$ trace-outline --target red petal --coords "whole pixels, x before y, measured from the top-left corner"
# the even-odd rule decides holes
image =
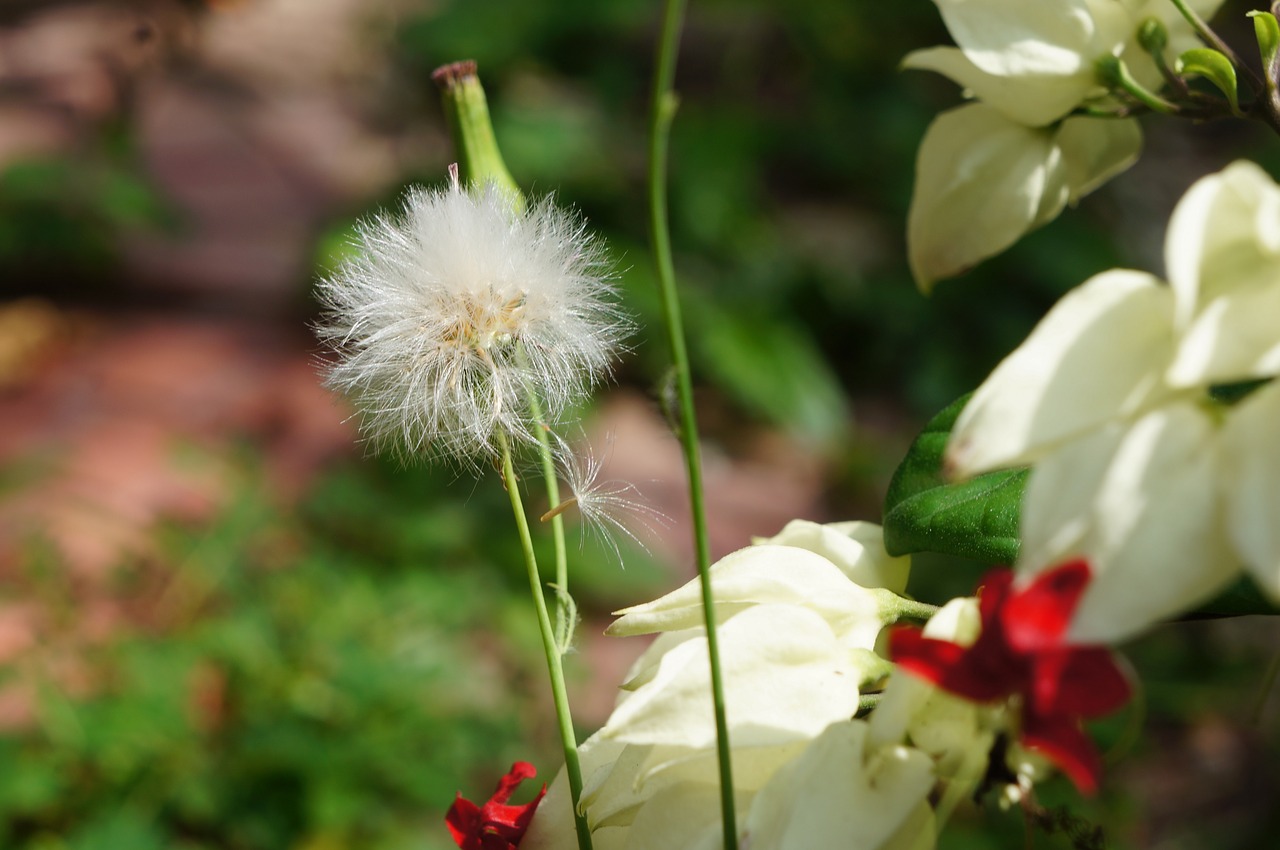
[[[1101,773],[1101,761],[1091,741],[1083,732],[1076,721],[1060,716],[1046,717],[1024,712],[1021,742],[1027,748],[1039,752],[1048,758],[1072,780],[1081,793],[1092,796],[1096,791]]]
[[[900,667],[955,695],[977,702],[988,702],[1002,698],[1020,689],[1023,681],[1020,669],[1009,664],[1009,659],[996,640],[985,642],[981,639],[972,647],[965,648],[951,642],[924,637],[921,631],[913,627],[897,627],[890,632],[890,656]]]
[[[505,803],[524,780],[535,777],[537,773],[533,765],[523,761],[516,761],[512,766],[508,773],[501,778],[495,791],[491,797],[489,802]]]
[[[1035,712],[1042,714],[1058,714],[1073,717],[1093,718],[1111,713],[1128,701],[1131,695],[1131,687],[1128,679],[1109,651],[1101,648],[1078,648],[1038,654],[1034,663],[1032,691],[1029,695]]]
[[[456,798],[446,815],[446,823],[452,838],[461,850],[474,850],[479,847],[479,838],[481,827],[481,811],[478,806],[458,793]]]
[[[891,659],[902,668],[939,686],[949,670],[959,663],[965,652],[965,648],[953,643],[925,637],[921,629],[911,626],[899,626],[892,629],[889,636],[889,651]]]
[[[545,784],[532,801],[522,805],[505,805],[521,782],[536,775],[536,769],[528,762],[516,762],[508,773],[501,778],[493,795],[481,808],[459,794],[446,815],[446,823],[455,843],[463,850],[513,850],[520,842],[546,792]]]
[[[980,582],[977,592],[984,634],[989,632],[991,623],[999,623],[1000,613],[1006,605],[1013,579],[1013,573],[1007,568],[1000,567],[989,571]]]
[[[1002,612],[1002,623],[1009,645],[1024,653],[1060,645],[1076,608],[1091,578],[1091,568],[1085,559],[1077,559],[1060,565],[1040,574],[1025,588],[1012,594]]]

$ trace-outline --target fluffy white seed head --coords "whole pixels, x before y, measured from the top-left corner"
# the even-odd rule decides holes
[[[399,216],[380,215],[360,224],[358,252],[319,286],[326,313],[318,332],[340,355],[328,373],[328,384],[348,394],[358,409],[363,433],[375,449],[390,448],[403,456],[432,455],[469,459],[494,452],[499,432],[517,440],[531,439],[530,393],[535,393],[547,420],[554,421],[608,371],[611,355],[629,326],[615,302],[602,249],[577,216],[555,206],[550,197],[516,212],[509,195],[491,185],[475,191],[461,190],[456,181],[446,190],[411,189]]]

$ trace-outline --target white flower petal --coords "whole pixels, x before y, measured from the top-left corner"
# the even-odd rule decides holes
[[[1069,636],[1079,643],[1111,643],[1131,636],[1162,619],[1183,612],[1211,596],[1239,573],[1239,565],[1224,535],[1218,477],[1221,470],[1218,433],[1214,422],[1193,404],[1181,402],[1148,413],[1125,430],[1117,426],[1055,452],[1034,468],[1024,500],[1025,555],[1019,562],[1020,582],[1075,555],[1088,558],[1095,574],[1076,611]],[[1046,516],[1067,517],[1064,527],[1056,531]]]
[[[1230,383],[1258,377],[1270,377],[1280,374],[1280,262],[1274,262],[1271,269],[1278,279],[1272,284],[1240,291],[1212,301],[1195,318],[1180,340],[1176,356],[1166,378],[1171,385],[1192,387],[1215,383]]]
[[[535,811],[535,815],[520,845],[523,850],[558,850],[575,842],[575,826],[566,773],[562,768],[548,787],[547,793]],[[601,739],[598,733],[579,745],[578,749],[581,769],[587,789],[604,784],[628,749],[623,743]]]
[[[718,784],[684,783],[658,791],[638,812],[628,831],[626,850],[718,850],[724,846]],[[750,804],[749,797],[735,795],[735,802],[744,809]]]
[[[1126,432],[1125,424],[1114,421],[1066,444],[1037,463],[1028,479],[1023,498],[1020,529],[1021,545],[1019,563],[1023,572],[1029,574],[1060,563],[1087,550],[1093,528],[1095,504],[1109,467]]]
[[[757,538],[752,541],[757,545],[769,544],[796,547],[814,552],[832,562],[854,583],[865,588],[884,588],[900,595],[905,589],[911,564],[910,556],[891,557],[884,548],[882,527],[874,523],[859,521],[840,522],[823,524],[797,519],[788,523],[779,534],[769,538]]]
[[[1076,107],[1082,99],[1082,87],[1075,77],[1051,76],[1004,76],[987,73],[974,64],[960,49],[951,47],[936,47],[911,52],[903,61],[903,67],[940,73],[963,87],[966,94],[998,110],[1011,121],[1031,127],[1040,127],[1056,121]]]
[[[1130,167],[1138,158],[1143,143],[1139,122],[1135,119],[1112,119],[1081,117],[1071,117],[1062,122],[1054,141],[1061,148],[1069,194],[1068,202],[1072,204]]]
[[[732,553],[712,566],[711,576],[717,620],[722,623],[742,611],[763,603],[786,603],[802,605],[822,615],[849,647],[871,648],[883,625],[880,600],[885,591],[866,589],[854,583],[830,560],[812,551],[791,546],[756,545]],[[620,618],[609,627],[607,634],[622,636],[687,629],[703,625],[701,583],[695,579],[657,600],[620,611]]]
[[[767,746],[815,736],[830,723],[856,711],[861,673],[859,662],[818,614],[795,605],[756,605],[719,626],[721,664],[724,675],[727,718],[735,746]],[[710,696],[710,680],[705,637],[683,642],[662,657],[652,678],[619,705],[600,734],[605,738],[637,744],[669,744],[695,748],[712,747],[715,737]]]
[[[1055,75],[1077,79],[1081,88],[1081,99],[1096,83],[1093,76],[1094,62],[1103,56],[1117,52],[1128,36],[1132,24],[1125,9],[1114,0],[1055,0],[1051,2],[1029,2],[1025,0],[935,0],[951,35],[973,63],[988,73],[1005,76]]]
[[[1171,217],[1165,244],[1167,271],[1177,302],[1176,318],[1180,327],[1186,327],[1198,313],[1214,301],[1247,290],[1277,285],[1276,263],[1280,250],[1280,187],[1256,164],[1239,160],[1218,173],[1201,179],[1186,192]]]
[[[907,824],[914,833],[923,826],[915,816],[934,784],[932,761],[920,751],[894,746],[866,752],[867,725],[860,721],[848,721],[832,724],[795,761],[780,769],[755,798],[745,824],[753,850],[811,850],[815,848],[853,848],[878,850],[888,845]]]
[[[1059,301],[1022,344],[1003,361],[975,393],[956,422],[946,454],[948,469],[961,476],[1031,462],[1051,448],[1112,420],[1137,411],[1161,391],[1160,377],[1172,346],[1172,299],[1167,288],[1149,274],[1115,269],[1092,278]]]
[[[910,266],[919,287],[927,292],[938,279],[954,276],[1010,246],[1031,229],[1059,214],[1069,197],[1059,148],[1053,143],[1053,130],[1031,128],[1015,123],[990,106],[974,102],[940,114],[927,129],[917,155],[916,177],[908,220],[907,240]]]
[[[1253,578],[1274,599],[1280,602],[1280,442],[1277,438],[1277,426],[1280,421],[1280,385],[1273,384],[1256,391],[1230,411],[1223,435],[1224,467],[1222,477],[1224,481],[1228,530],[1232,541]]]

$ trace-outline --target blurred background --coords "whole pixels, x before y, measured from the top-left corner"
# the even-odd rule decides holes
[[[320,385],[311,285],[345,252],[354,220],[395,200],[408,182],[441,183],[451,157],[429,71],[454,59],[477,59],[508,165],[524,186],[578,208],[610,243],[624,300],[642,328],[583,426],[612,476],[632,483],[674,524],[618,557],[593,542],[574,550],[574,592],[584,617],[570,676],[584,735],[605,719],[622,673],[644,643],[600,638],[610,610],[655,596],[691,576],[680,459],[655,402],[668,363],[648,257],[643,186],[648,83],[659,4],[650,0],[0,0],[0,847],[27,850],[401,850],[450,847],[441,819],[457,790],[482,800],[515,758],[554,773],[553,727],[517,548],[499,482],[440,466],[405,469],[364,454],[345,406]],[[1142,163],[1058,221],[926,300],[906,272],[903,235],[916,144],[932,116],[959,99],[945,79],[895,70],[906,51],[948,41],[931,2],[698,0],[689,12],[678,78],[682,101],[672,137],[672,224],[706,440],[713,547],[722,555],[797,518],[878,520],[886,482],[922,422],[980,380],[1067,288],[1114,264],[1159,270],[1167,212],[1191,180],[1244,154],[1280,169],[1274,141],[1237,127],[1151,125]],[[1091,847],[1099,824],[1109,847],[1269,849],[1280,826],[1280,699],[1258,687],[1280,641],[1274,622],[1248,619],[1167,627],[1131,647],[1145,686],[1145,712],[1100,723],[1096,733],[1118,756],[1103,797],[1078,807],[1064,782],[1045,788],[1046,807],[1072,801],[1078,821],[1048,815],[1030,832],[1019,813],[966,813],[942,843],[946,848]],[[926,600],[969,590],[984,567],[921,557],[912,590]],[[1219,15],[1226,32],[1248,39],[1244,2]]]

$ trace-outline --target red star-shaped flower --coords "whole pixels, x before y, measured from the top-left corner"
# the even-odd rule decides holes
[[[546,784],[532,801],[523,805],[506,805],[507,801],[522,781],[536,776],[536,769],[528,762],[515,762],[511,769],[500,781],[493,795],[483,806],[479,806],[459,794],[446,815],[446,822],[453,839],[461,850],[516,850],[533,817],[535,811],[546,792]]]
[[[1101,647],[1068,645],[1063,640],[1073,612],[1092,575],[1087,560],[1075,560],[1045,571],[1023,590],[1012,590],[1013,575],[1007,568],[990,571],[979,587],[981,634],[969,647],[925,637],[919,628],[903,627],[891,632],[890,649],[893,660],[901,667],[951,693],[976,702],[990,702],[1022,696],[1020,743],[1049,757],[1086,794],[1095,792],[1101,768],[1099,756],[1082,729],[1079,721],[1108,714],[1128,700],[1131,692],[1128,680],[1109,651]]]

